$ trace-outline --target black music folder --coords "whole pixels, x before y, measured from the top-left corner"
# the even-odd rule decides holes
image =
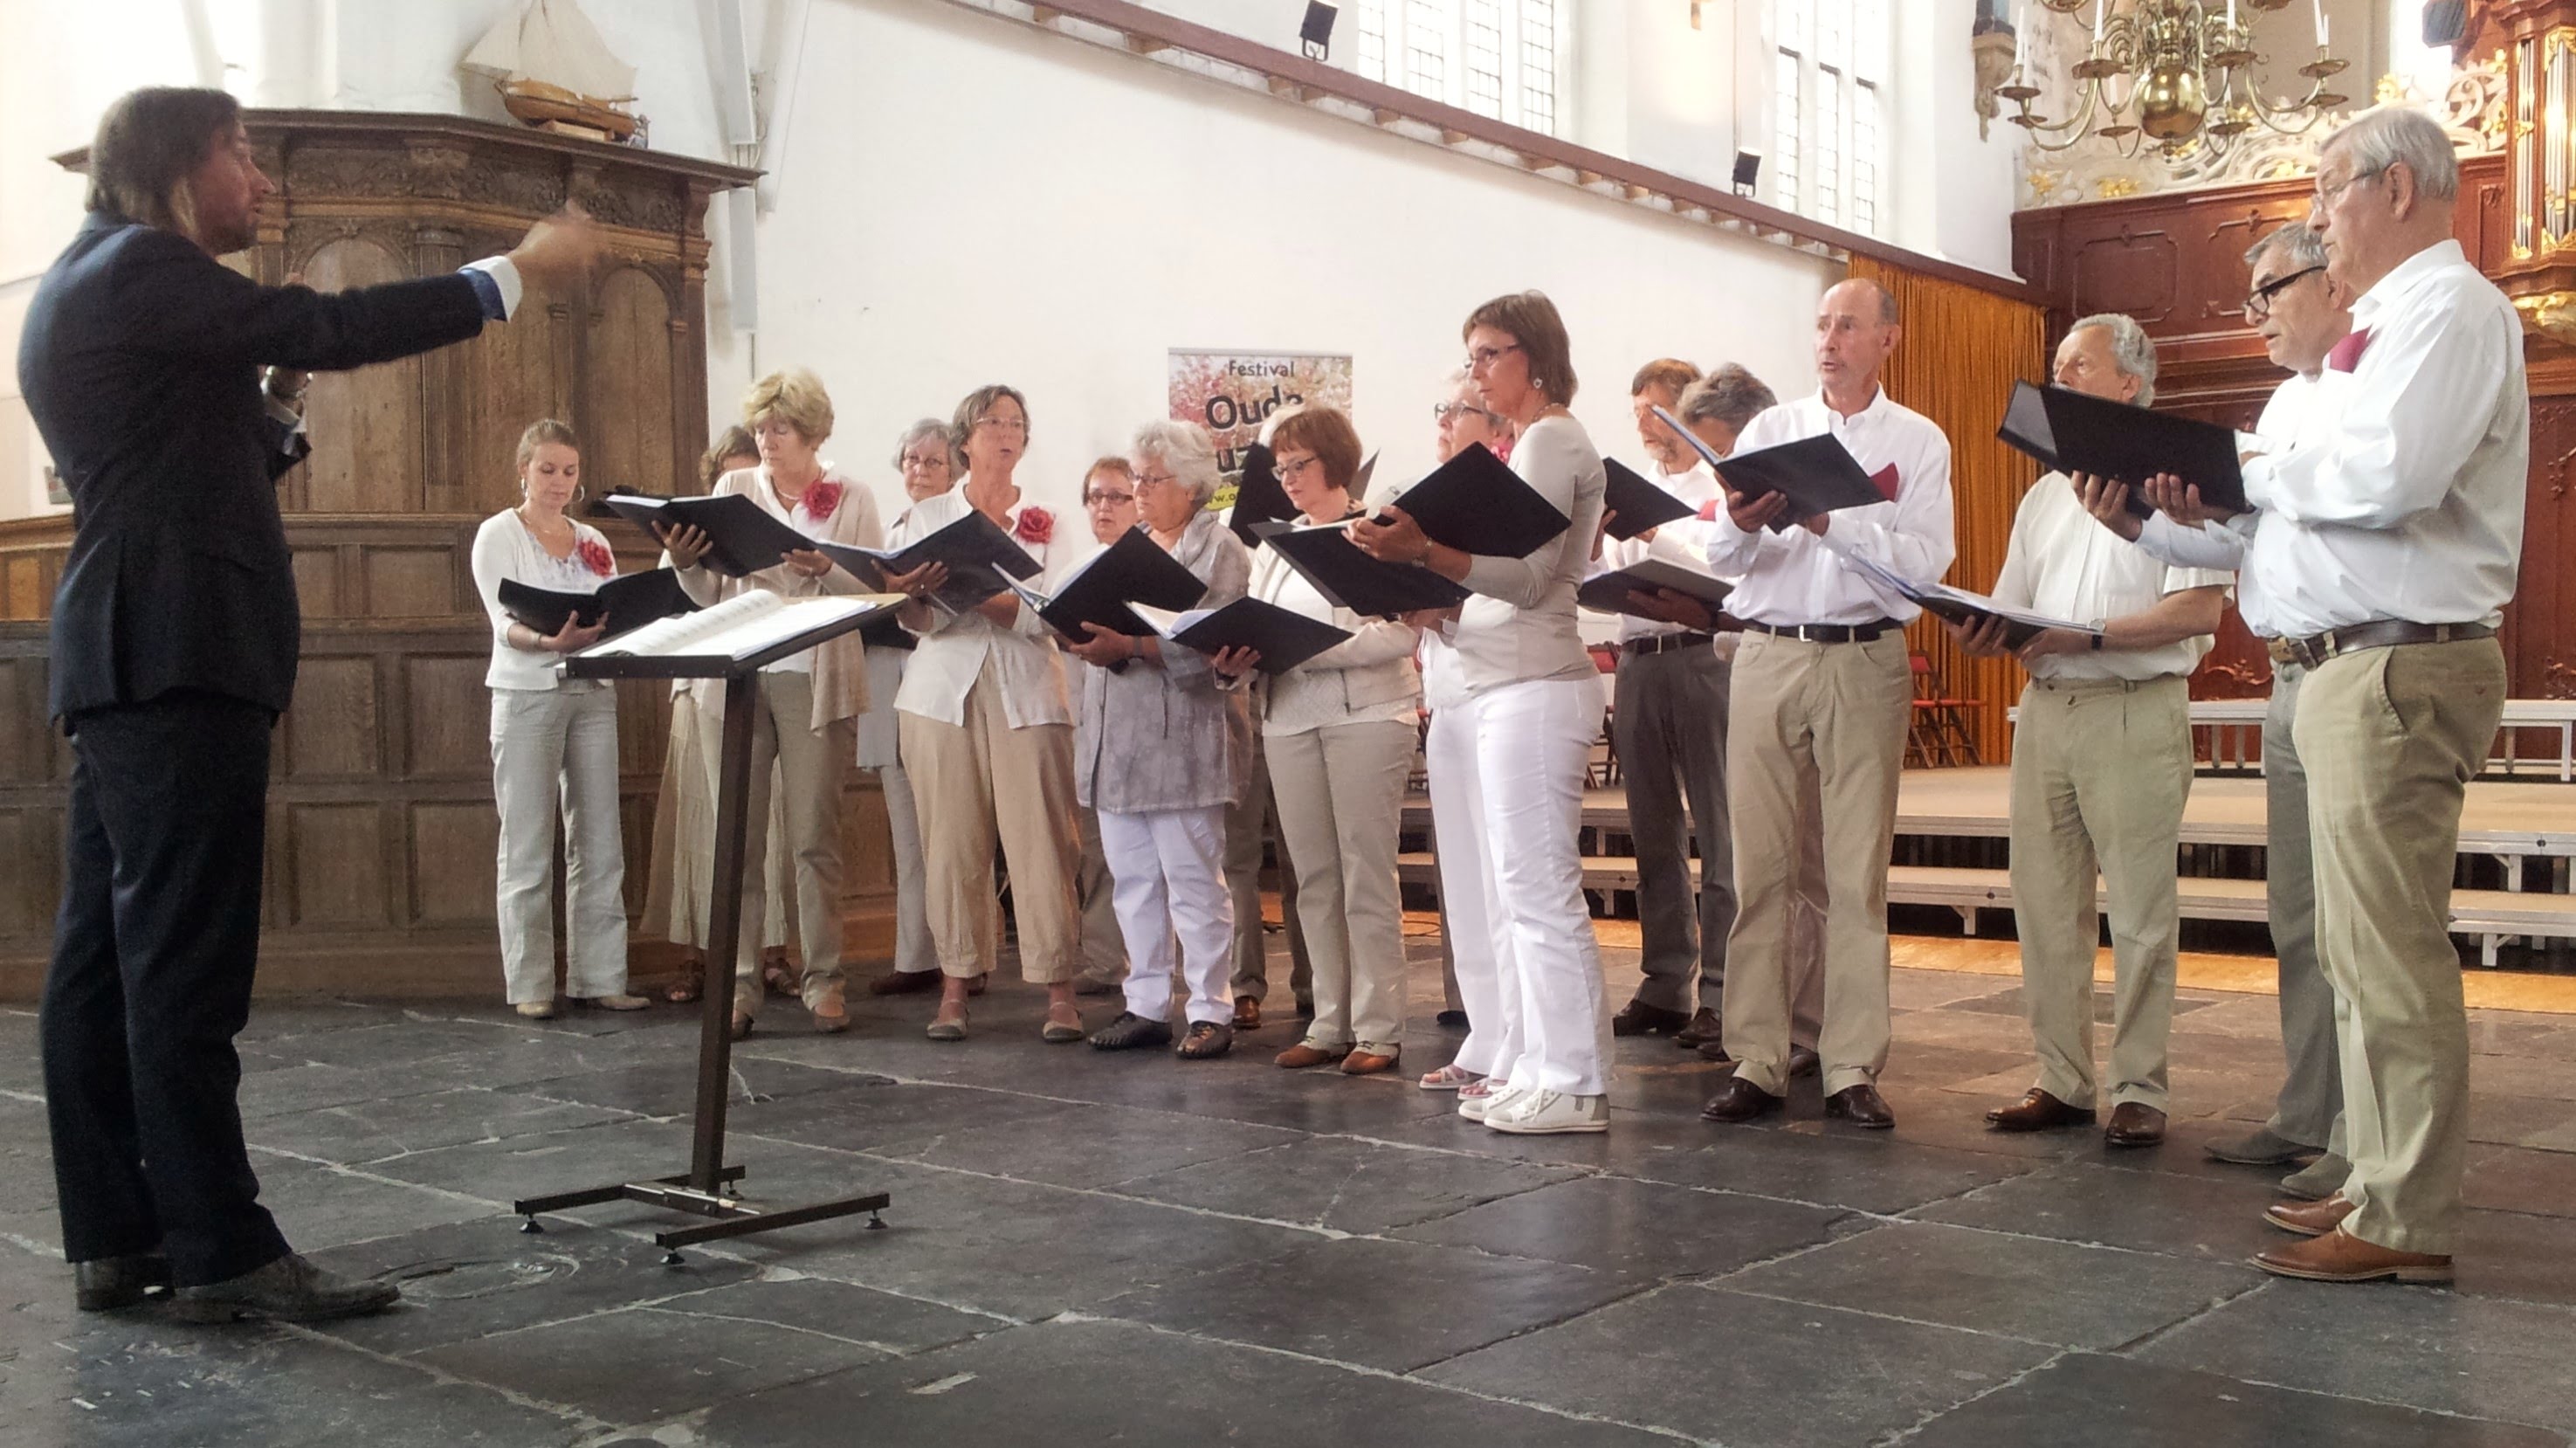
[[[1663,524],[1695,516],[1695,510],[1672,493],[1616,460],[1604,459],[1607,478],[1605,509],[1616,516],[1605,528],[1609,536],[1624,541]]]
[[[610,637],[671,615],[690,612],[698,607],[680,586],[676,573],[666,567],[611,578],[593,593],[572,593],[538,588],[509,579],[501,580],[497,592],[502,609],[517,621],[548,637],[560,631],[567,620],[577,620],[581,627],[593,626],[604,615],[611,621]]]
[[[1390,502],[1410,515],[1429,539],[1472,555],[1519,558],[1531,554],[1570,528],[1570,520],[1482,444],[1469,445]]]
[[[1011,581],[1036,575],[1041,567],[1007,533],[978,511],[969,509],[964,515],[924,537],[899,548],[873,548],[821,543],[813,545],[872,590],[883,590],[887,574],[907,574],[932,561],[947,567],[948,581],[930,598],[954,614],[971,610],[1010,587]]]
[[[702,563],[728,576],[739,577],[779,565],[786,552],[818,547],[816,542],[766,511],[748,497],[738,494],[667,498],[636,494],[612,494],[602,500],[616,514],[642,526],[651,534],[658,527],[696,526],[706,534],[710,547]]]
[[[1012,585],[1027,606],[1035,607],[1040,617],[1071,641],[1088,642],[1087,623],[1137,638],[1156,632],[1128,605],[1139,604],[1175,612],[1193,607],[1205,594],[1207,585],[1138,527],[1127,531],[1106,548],[1065,575],[1050,594],[1019,584]]]
[[[1299,510],[1288,500],[1276,471],[1273,453],[1266,444],[1256,443],[1246,450],[1235,499],[1228,517],[1228,526],[1247,548],[1258,546],[1254,528],[1261,523],[1294,520]]]
[[[2006,647],[2018,649],[2047,629],[2062,629],[2097,638],[2103,632],[2099,627],[2013,608],[1985,595],[1936,583],[1919,584],[1865,557],[1845,553],[1842,560],[1879,585],[1914,602],[1927,613],[1954,625],[1972,626],[1990,618],[2004,623]]]
[[[1277,550],[1284,561],[1332,603],[1364,616],[1391,618],[1419,610],[1455,607],[1464,602],[1470,591],[1419,565],[1384,563],[1365,554],[1349,538],[1346,524],[1301,527],[1273,522],[1258,529],[1265,545]]]
[[[2018,381],[1996,437],[2054,470],[2070,474],[2087,473],[2129,485],[2128,510],[2142,517],[2154,511],[2137,489],[2148,476],[2167,472],[2198,488],[2203,501],[2226,510],[2243,511],[2247,507],[2236,434],[2226,427],[2083,394],[2055,386],[2042,387]]]
[[[1286,672],[1352,637],[1348,631],[1262,600],[1244,597],[1212,610],[1171,611],[1140,605],[1134,610],[1159,636],[1210,656],[1226,648],[1248,648],[1258,652],[1258,671],[1271,674]]]
[[[1837,437],[1822,434],[1747,452],[1736,452],[1712,464],[1728,486],[1752,500],[1777,491],[1789,499],[1789,508],[1768,526],[1779,533],[1816,514],[1891,501]]]
[[[1721,610],[1733,587],[1710,574],[1665,560],[1649,559],[1623,569],[1604,572],[1586,580],[1577,591],[1579,605],[1605,613],[1638,613],[1628,600],[1631,592],[1651,594],[1660,588],[1693,597],[1714,612]]]

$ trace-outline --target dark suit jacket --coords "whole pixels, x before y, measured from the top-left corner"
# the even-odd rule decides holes
[[[50,714],[58,719],[104,705],[141,703],[183,688],[236,697],[282,712],[292,696],[301,621],[273,480],[294,461],[279,449],[284,430],[264,409],[258,366],[337,371],[409,355],[476,335],[485,320],[474,283],[460,273],[324,295],[301,287],[266,288],[231,270],[178,234],[93,213],[39,285],[25,318],[18,363],[22,395],[75,505],[75,536],[51,618]]]

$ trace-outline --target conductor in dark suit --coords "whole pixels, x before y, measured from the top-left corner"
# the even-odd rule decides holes
[[[25,317],[18,369],[24,398],[75,504],[75,536],[51,616],[50,712],[70,735],[75,757],[66,824],[66,883],[41,1014],[43,1058],[64,1244],[83,1310],[128,1307],[165,1284],[185,1317],[301,1320],[374,1310],[396,1299],[393,1287],[342,1279],[294,1255],[258,1197],[236,1104],[240,1070],[232,1039],[247,1021],[261,916],[264,808],[272,726],[290,701],[300,642],[298,605],[273,482],[303,454],[299,398],[305,373],[383,362],[471,337],[515,308],[521,288],[579,281],[596,246],[589,223],[571,216],[537,225],[515,251],[455,274],[325,295],[298,286],[262,287],[215,259],[253,245],[257,212],[274,187],[256,166],[235,99],[219,90],[145,89],[122,97],[103,117],[90,156],[89,216],[42,280]]]

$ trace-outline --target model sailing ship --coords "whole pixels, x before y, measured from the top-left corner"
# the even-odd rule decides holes
[[[493,26],[464,57],[462,68],[491,77],[508,113],[528,125],[562,134],[623,144],[633,139],[640,119],[623,107],[633,102],[635,70],[612,55],[598,31],[574,0],[529,0]]]

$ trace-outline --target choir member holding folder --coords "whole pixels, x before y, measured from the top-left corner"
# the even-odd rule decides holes
[[[1256,688],[1261,737],[1289,857],[1298,876],[1295,898],[1313,963],[1314,1017],[1303,1040],[1275,1058],[1283,1069],[1339,1062],[1346,1075],[1374,1074],[1396,1066],[1402,1041],[1406,975],[1396,863],[1400,813],[1415,746],[1420,687],[1413,659],[1420,630],[1405,622],[1366,619],[1330,603],[1272,549],[1263,548],[1252,559],[1251,597],[1341,629],[1350,637],[1292,668],[1264,676]],[[1361,463],[1362,445],[1346,414],[1334,408],[1307,405],[1286,415],[1272,429],[1271,451],[1279,482],[1306,524],[1332,524],[1358,516],[1350,490]]]
[[[1782,1107],[1791,1057],[1790,917],[1801,834],[1821,830],[1828,873],[1824,1009],[1820,1045],[1828,1116],[1876,1129],[1895,1121],[1873,1084],[1884,1064],[1890,1031],[1886,880],[1912,686],[1903,623],[1918,614],[1915,604],[1845,564],[1840,554],[1872,560],[1907,578],[1938,579],[1954,558],[1949,443],[1936,424],[1885,396],[1878,374],[1900,338],[1895,298],[1870,280],[1851,279],[1830,288],[1819,302],[1814,343],[1820,394],[1769,409],[1745,428],[1730,466],[1764,450],[1812,439],[1836,442],[1876,489],[1878,502],[1812,513],[1782,532],[1770,526],[1793,514],[1787,492],[1750,493],[1732,484],[1710,532],[1709,561],[1715,571],[1743,573],[1729,608],[1748,625],[1732,676],[1728,761],[1739,901],[1724,995],[1723,1046],[1738,1068],[1703,1111],[1710,1120],[1745,1122]]]
[[[627,938],[619,809],[615,690],[608,682],[558,678],[559,658],[601,639],[617,621],[603,616],[585,626],[576,613],[546,632],[514,617],[502,600],[504,582],[569,594],[589,594],[615,576],[615,560],[603,535],[564,511],[581,493],[579,444],[571,427],[546,419],[527,428],[517,450],[522,503],[484,521],[470,552],[475,583],[494,626],[495,642],[486,681],[492,693],[490,736],[500,826],[496,905],[507,994],[520,1015],[542,1020],[555,1014],[552,882],[559,799],[564,842],[567,994],[575,1000],[613,1010],[641,1009],[649,1002],[627,992]]]
[[[1488,406],[1518,429],[1509,471],[1567,525],[1520,556],[1474,555],[1433,535],[1400,504],[1350,526],[1356,544],[1381,561],[1420,564],[1472,591],[1452,630],[1473,712],[1475,792],[1484,813],[1484,896],[1493,939],[1501,1040],[1489,1080],[1461,1087],[1460,1114],[1512,1134],[1606,1131],[1610,1010],[1584,894],[1577,846],[1586,766],[1604,711],[1596,670],[1578,634],[1575,597],[1599,522],[1606,474],[1598,453],[1566,407],[1577,389],[1567,336],[1555,307],[1542,293],[1526,292],[1496,298],[1473,311],[1462,329],[1472,377]],[[1505,492],[1490,517],[1527,516],[1526,508],[1504,509]]]
[[[842,770],[854,754],[853,720],[868,707],[867,678],[860,637],[852,632],[759,670],[753,742],[743,880],[742,919],[756,923],[764,918],[769,814],[774,770],[783,816],[782,842],[793,855],[798,932],[803,954],[802,998],[820,1032],[845,1030],[840,902],[842,893],[838,798]],[[833,406],[819,379],[801,368],[763,377],[746,395],[742,411],[760,452],[760,465],[720,477],[714,496],[744,498],[787,529],[817,541],[872,548],[883,540],[875,499],[818,455],[833,429]],[[863,584],[812,548],[790,549],[776,565],[732,578],[702,564],[708,540],[700,528],[682,526],[663,529],[664,543],[690,597],[705,606],[757,590],[795,597],[864,592]],[[760,930],[740,932],[732,1024],[736,1038],[749,1034],[765,993],[759,973]],[[719,740],[725,690],[710,688],[702,696],[701,738]],[[720,750],[706,749],[711,766],[720,764]]]
[[[1073,884],[1080,860],[1075,830],[1072,717],[1054,631],[1006,587],[970,606],[954,607],[925,596],[947,581],[939,565],[887,583],[917,596],[901,610],[902,626],[918,640],[897,698],[901,749],[922,830],[929,920],[943,978],[941,1000],[927,1034],[936,1041],[964,1040],[970,985],[992,968],[993,862],[997,841],[1008,863],[1023,978],[1048,987],[1050,1002],[1040,1036],[1053,1044],[1082,1039],[1073,993],[1080,962]],[[971,393],[958,404],[951,428],[967,456],[968,473],[953,491],[914,503],[903,543],[915,543],[975,513],[1008,534],[1043,568],[1053,518],[1023,501],[1015,476],[1029,439],[1029,413],[1020,391],[993,383]]]
[[[1234,1040],[1229,992],[1235,919],[1224,873],[1227,810],[1243,795],[1252,751],[1243,681],[1253,661],[1237,650],[1211,656],[1090,621],[1068,650],[1084,662],[1075,746],[1076,795],[1096,813],[1121,931],[1131,953],[1123,1012],[1089,1039],[1098,1050],[1127,1050],[1171,1045],[1184,1060],[1224,1056]],[[1217,607],[1244,596],[1250,567],[1243,545],[1206,505],[1220,480],[1214,440],[1197,424],[1161,420],[1139,429],[1130,452],[1144,530],[1125,534],[1113,548],[1148,539],[1200,582],[1202,606]],[[1170,961],[1176,946],[1189,993],[1186,1029],[1175,1043]]]
[[[2085,628],[2018,629],[2005,617],[1948,625],[1970,655],[2019,657],[2032,676],[2021,697],[2010,782],[2011,877],[2026,1010],[2038,1059],[2037,1080],[2019,1102],[1987,1112],[1989,1128],[2007,1133],[2092,1125],[2106,1096],[2111,1106],[2103,1137],[2111,1147],[2143,1147],[2162,1141],[2167,1118],[2167,1055],[2178,949],[2177,844],[2194,768],[2188,716],[2188,676],[2211,647],[2224,602],[2227,573],[2168,566],[2095,524],[2071,478],[2052,471],[2020,500],[1993,598],[2002,606],[2075,620]],[[2077,320],[2057,349],[2055,376],[2060,389],[2138,410],[2152,402],[2157,363],[2152,342],[2135,319],[2102,313]],[[2115,972],[2108,1080],[2097,1080],[2093,1054],[2097,870],[2107,896]]]

